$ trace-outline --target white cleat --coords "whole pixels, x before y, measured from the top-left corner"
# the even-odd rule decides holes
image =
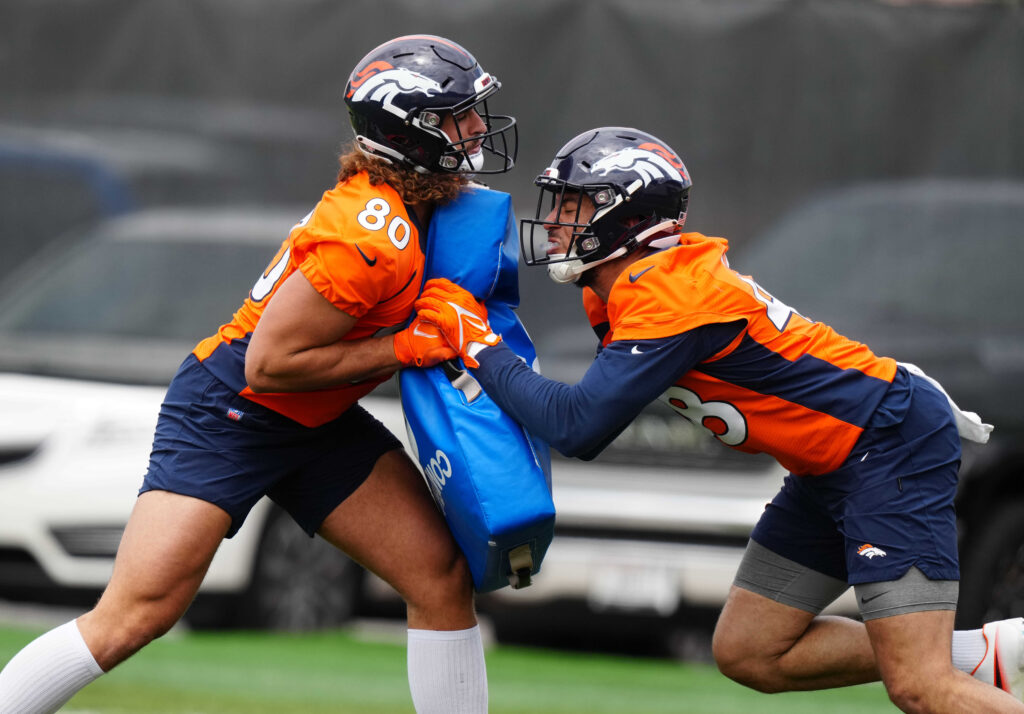
[[[1024,701],[1024,618],[1019,617],[983,624],[982,631],[987,647],[984,657],[972,674],[975,678],[998,687],[1009,693],[1019,700]]]

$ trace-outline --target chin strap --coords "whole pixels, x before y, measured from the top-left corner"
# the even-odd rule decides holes
[[[460,151],[462,158],[458,170],[459,173],[464,173],[472,175],[483,169],[485,161],[484,152],[481,150],[474,154],[467,155]]]
[[[586,269],[586,268],[580,260],[562,260],[556,263],[552,263],[547,266],[548,277],[557,284],[566,284],[575,282],[578,278]],[[556,253],[553,257],[559,257]]]
[[[559,284],[575,283],[583,273],[592,268],[626,254],[625,248],[621,247],[609,255],[592,262],[584,263],[579,259],[572,259],[550,264],[548,268],[548,275],[555,282]]]
[[[565,255],[552,254],[551,258],[560,261],[549,264],[547,268],[550,279],[558,284],[575,283],[583,273],[592,268],[625,255],[627,251],[625,247],[620,247],[604,258],[585,263],[580,259],[571,259],[565,260]],[[657,249],[665,249],[679,242],[677,230],[683,225],[679,220],[671,219],[659,223],[648,228],[637,235],[634,239],[637,248],[642,247],[649,247]],[[653,236],[667,232],[671,232],[664,236],[647,240]]]
[[[401,153],[382,144],[374,141],[363,135],[356,135],[356,144],[360,151],[369,157],[381,160],[387,163],[398,164],[400,165],[405,163],[405,158]]]
[[[683,221],[676,219],[672,219],[663,221],[648,228],[637,235],[634,239],[639,247],[649,247],[657,249],[663,249],[671,247],[678,242],[679,230],[683,225]],[[662,233],[667,234],[660,237],[652,237]]]

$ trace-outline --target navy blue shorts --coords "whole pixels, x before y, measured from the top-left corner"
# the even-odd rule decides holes
[[[381,454],[402,447],[393,434],[357,403],[332,422],[311,429],[240,396],[212,375],[192,354],[183,363],[169,388],[159,414],[149,467],[139,494],[152,490],[164,490],[198,498],[223,508],[233,519],[227,537],[235,535],[254,504],[265,494],[285,509],[308,534],[313,535],[330,512],[366,480]]]
[[[960,458],[960,439],[946,397],[926,380],[901,373],[900,378],[909,381],[909,406],[901,421],[891,426],[866,428],[844,465],[835,471],[819,476],[787,476],[780,492],[767,507],[750,537],[769,550],[821,573],[854,584],[896,580],[914,565],[931,580],[959,580],[956,521],[954,506]]]

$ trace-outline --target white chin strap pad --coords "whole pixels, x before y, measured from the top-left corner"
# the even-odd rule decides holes
[[[464,157],[459,167],[459,172],[466,173],[474,173],[482,170],[485,162],[484,152],[481,150],[474,154],[470,154],[468,160]]]
[[[580,260],[570,260],[549,264],[548,269],[549,276],[555,283],[562,284],[576,282],[585,271],[610,260],[617,258],[625,254],[625,248],[619,248],[610,255],[602,259],[585,264]],[[682,222],[678,220],[665,220],[647,229],[638,235],[635,240],[642,245],[660,250],[671,247],[679,242],[679,235],[675,232],[654,239],[644,243],[644,239],[668,231],[674,231],[682,227]],[[563,259],[565,255],[552,255],[551,259]]]
[[[625,248],[619,248],[610,255],[598,260],[584,264],[581,260],[576,259],[553,263],[547,266],[549,277],[557,284],[575,283],[583,273],[592,268],[606,262],[622,256],[626,253]],[[552,255],[552,258],[561,258],[565,256]]]
[[[579,259],[548,264],[547,269],[549,278],[557,284],[566,284],[575,282],[586,269],[586,266]]]

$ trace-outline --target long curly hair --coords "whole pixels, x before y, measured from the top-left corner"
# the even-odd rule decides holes
[[[397,191],[404,202],[410,204],[427,203],[442,204],[453,200],[469,182],[469,177],[464,174],[420,173],[410,168],[389,163],[365,154],[353,143],[346,152],[339,156],[340,169],[337,178],[340,183],[363,171],[368,173],[371,185],[386,183]]]

